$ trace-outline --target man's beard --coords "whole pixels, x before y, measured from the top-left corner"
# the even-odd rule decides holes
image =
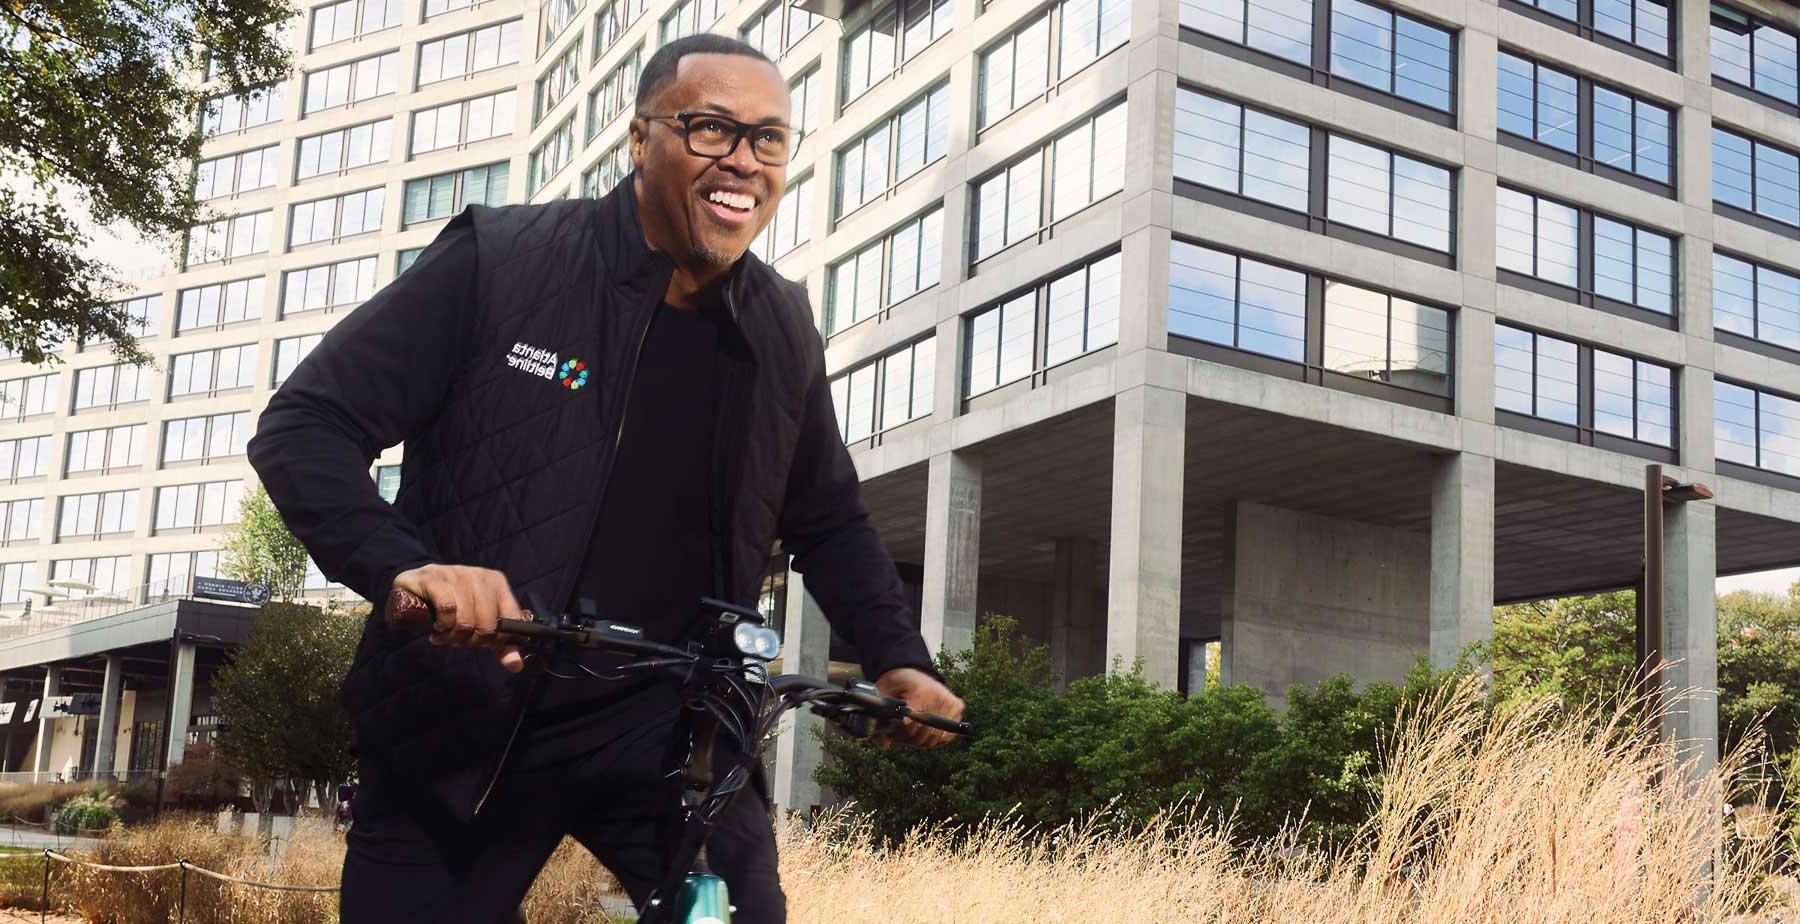
[[[711,247],[696,239],[692,246],[692,251],[695,258],[700,261],[711,266],[721,268],[728,267],[737,261],[741,256],[743,252],[729,253]]]

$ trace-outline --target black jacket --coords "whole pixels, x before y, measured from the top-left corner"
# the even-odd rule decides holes
[[[644,242],[631,180],[605,198],[499,208],[470,206],[449,222],[411,268],[335,325],[270,400],[248,445],[248,458],[284,520],[325,574],[375,604],[342,693],[354,717],[359,760],[429,788],[457,815],[472,812],[524,704],[524,685],[486,652],[429,645],[421,633],[386,630],[379,613],[395,574],[431,562],[488,567],[506,573],[521,604],[570,608],[618,441],[638,347],[674,268]],[[868,522],[853,466],[836,426],[819,338],[804,291],[748,253],[733,268],[725,287],[724,363],[713,497],[715,591],[723,598],[753,606],[778,538],[836,632],[854,644],[871,679],[896,666],[932,667],[890,558]],[[381,449],[405,441],[401,488],[392,506],[380,497],[367,470]],[[571,359],[585,363],[586,385],[568,388],[560,372]]]

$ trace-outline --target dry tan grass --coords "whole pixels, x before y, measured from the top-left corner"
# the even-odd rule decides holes
[[[1234,846],[1225,830],[1177,809],[1134,838],[1105,835],[1092,826],[1065,828],[1046,838],[1030,838],[1016,826],[997,822],[961,839],[942,832],[918,832],[899,851],[880,852],[851,816],[838,816],[813,831],[791,823],[782,829],[783,872],[793,924],[878,920],[893,924],[987,924],[991,922],[1288,922],[1339,924],[1735,922],[1800,920],[1800,898],[1763,872],[1774,868],[1773,839],[1752,842],[1730,836],[1721,822],[1724,793],[1734,793],[1741,778],[1733,759],[1693,783],[1672,748],[1645,748],[1623,729],[1629,712],[1564,720],[1545,702],[1484,721],[1474,688],[1453,689],[1402,722],[1377,812],[1352,843],[1330,855],[1283,843],[1247,851]]]
[[[92,782],[66,783],[0,783],[0,821],[20,818],[33,823],[45,821],[45,808],[94,789],[96,784]]]
[[[1740,836],[1722,819],[1722,807],[1743,781],[1736,755],[1696,781],[1671,748],[1646,748],[1626,730],[1628,713],[1564,717],[1545,702],[1486,719],[1474,687],[1450,691],[1401,721],[1376,813],[1355,839],[1325,854],[1287,841],[1246,849],[1188,807],[1178,808],[1135,837],[1109,834],[1092,824],[1037,838],[1002,820],[966,836],[923,830],[895,851],[880,851],[852,814],[838,814],[813,827],[784,821],[777,830],[792,924],[834,924],[862,920],[899,924],[1164,922],[1356,924],[1587,924],[1800,922],[1800,885],[1767,874],[1796,858],[1779,856],[1759,817]],[[258,856],[254,840],[213,834],[209,818],[189,818],[120,833],[93,859],[128,865],[168,862],[177,856],[246,878],[295,883],[335,884],[342,859],[343,841],[321,825],[298,835],[285,859],[274,865]],[[53,892],[94,922],[170,921],[180,874],[130,875],[58,869]],[[587,853],[571,841],[561,846],[527,900],[532,924],[603,924],[599,898],[611,882]],[[334,920],[335,898],[222,888],[195,876],[190,880],[189,921],[308,922]]]

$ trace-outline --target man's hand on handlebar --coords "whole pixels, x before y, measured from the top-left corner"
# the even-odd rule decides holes
[[[432,563],[397,574],[392,588],[406,591],[424,601],[430,608],[396,604],[406,596],[390,594],[383,617],[392,628],[431,628],[431,644],[487,648],[495,653],[504,669],[515,673],[523,669],[524,661],[518,645],[496,631],[499,619],[530,619],[517,603],[506,576],[500,571],[478,567]]]
[[[874,682],[877,690],[884,695],[903,700],[912,710],[960,720],[964,711],[964,702],[935,678],[921,670],[909,667],[897,667],[889,670]],[[918,748],[935,748],[953,741],[956,736],[907,719],[902,721],[897,729],[878,731],[869,739],[884,750],[895,740]]]

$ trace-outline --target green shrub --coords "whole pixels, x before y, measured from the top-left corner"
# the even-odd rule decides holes
[[[142,780],[132,780],[121,784],[115,794],[118,799],[132,806],[149,806],[154,804],[156,796],[156,788],[152,783]]]
[[[92,792],[71,798],[54,811],[53,828],[57,834],[84,834],[109,828],[118,818],[117,808],[112,797],[103,787]]]
[[[1046,650],[1017,637],[1012,620],[993,615],[982,622],[971,650],[939,656],[938,667],[966,704],[966,717],[977,731],[970,740],[927,752],[897,747],[883,751],[827,730],[822,733],[826,755],[815,778],[867,812],[879,836],[891,843],[922,822],[967,826],[1008,811],[1045,829],[1109,809],[1102,823],[1132,829],[1179,801],[1196,801],[1205,814],[1233,816],[1235,830],[1245,836],[1273,836],[1288,820],[1303,820],[1302,831],[1319,841],[1344,835],[1369,814],[1379,779],[1381,746],[1402,703],[1423,694],[1448,678],[1420,663],[1401,686],[1375,682],[1358,691],[1349,676],[1333,677],[1310,690],[1297,685],[1289,690],[1287,712],[1277,715],[1262,692],[1244,685],[1213,684],[1194,697],[1155,686],[1135,670],[1077,679],[1056,693]]]

